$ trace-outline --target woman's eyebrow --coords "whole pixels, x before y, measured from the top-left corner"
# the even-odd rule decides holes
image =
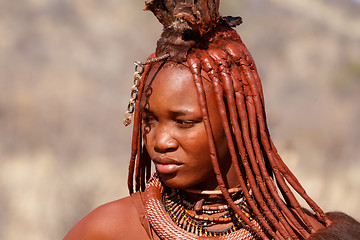
[[[177,111],[173,110],[169,111],[171,115],[176,116],[181,116],[194,113],[194,111],[187,109],[181,109],[179,110],[175,110]]]

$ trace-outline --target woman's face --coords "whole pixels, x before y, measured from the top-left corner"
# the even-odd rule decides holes
[[[218,185],[213,171],[210,155],[207,136],[204,125],[201,111],[198,101],[197,94],[192,75],[188,68],[180,64],[166,64],[161,67],[153,67],[148,76],[141,102],[142,126],[144,142],[147,150],[159,173],[161,178],[166,185],[173,188],[186,188],[213,189]],[[225,178],[231,167],[231,162],[227,145],[226,138],[222,125],[213,91],[210,83],[203,80],[207,101],[208,109],[217,151],[218,160]]]

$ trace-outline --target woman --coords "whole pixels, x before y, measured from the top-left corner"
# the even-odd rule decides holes
[[[129,171],[129,188],[131,196],[99,207],[79,222],[64,239],[205,239],[209,238],[230,239],[357,239],[360,235],[359,223],[349,217],[339,213],[325,214],[308,195],[277,153],[276,149],[271,140],[267,127],[261,83],[251,56],[238,35],[231,27],[241,23],[241,18],[221,18],[218,13],[219,1],[167,1],[153,0],[146,3],[145,10],[151,10],[165,27],[155,52],[146,63],[137,63],[128,115],[135,110],[132,149]],[[313,211],[314,215],[301,207],[294,195],[293,190],[299,193]],[[151,162],[155,165],[156,171],[151,175]],[[124,122],[129,123],[130,115]]]

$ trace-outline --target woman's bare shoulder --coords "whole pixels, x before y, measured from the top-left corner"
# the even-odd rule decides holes
[[[94,210],[82,219],[73,227],[65,237],[64,240],[93,240],[100,239],[104,240],[129,239],[147,239],[147,235],[141,224],[140,219],[139,221],[137,210],[130,196],[102,205]]]

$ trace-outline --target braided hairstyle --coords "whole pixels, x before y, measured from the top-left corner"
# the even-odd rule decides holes
[[[279,235],[285,239],[307,238],[315,231],[306,214],[295,197],[293,189],[303,198],[315,213],[317,218],[327,226],[331,223],[318,205],[309,197],[304,189],[280,157],[271,139],[267,126],[262,87],[253,59],[237,32],[231,28],[242,22],[240,17],[220,17],[218,12],[219,0],[152,0],[146,2],[144,10],[151,10],[165,28],[157,44],[156,54],[151,55],[150,59],[167,55],[169,60],[179,62],[186,62],[192,74],[208,138],[211,159],[218,183],[224,197],[237,215],[263,239],[270,237],[274,239],[279,239]],[[256,226],[242,213],[237,205],[233,202],[225,185],[216,154],[216,149],[210,124],[201,72],[206,72],[212,84],[227,140],[232,162],[235,168],[240,185],[253,210],[266,233]],[[142,143],[141,122],[139,106],[144,89],[145,82],[152,64],[146,66],[143,74],[135,107],[132,146],[128,180],[129,191],[133,194],[135,181],[135,191],[144,190],[146,181],[150,178],[151,166],[151,159]],[[253,193],[252,197],[248,185]]]

